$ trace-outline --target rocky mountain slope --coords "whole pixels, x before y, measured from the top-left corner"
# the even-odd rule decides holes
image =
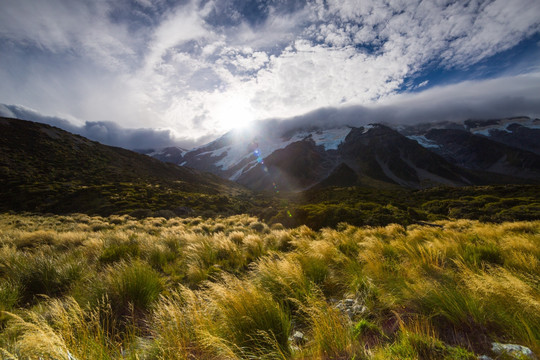
[[[249,131],[232,131],[210,143],[188,151],[177,148],[166,148],[151,155],[162,160],[201,170],[208,171],[256,190],[303,190],[313,186],[336,184],[365,185],[378,187],[399,186],[411,188],[423,188],[440,185],[458,186],[497,183],[539,182],[540,178],[540,158],[537,141],[540,130],[540,119],[519,118],[490,120],[469,120],[462,123],[432,123],[409,126],[390,127],[382,124],[373,124],[359,127],[343,126],[325,128],[295,129],[276,134],[263,128]]]

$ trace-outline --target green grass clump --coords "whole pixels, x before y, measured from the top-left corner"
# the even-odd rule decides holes
[[[217,319],[220,335],[233,344],[240,354],[255,356],[262,356],[276,358],[286,357],[289,352],[288,339],[291,326],[290,319],[287,313],[280,304],[273,300],[271,294],[249,282],[244,282],[232,277],[225,277],[223,281],[208,284],[208,288],[204,290],[204,297],[213,305]]]
[[[5,311],[11,311],[18,303],[20,299],[21,295],[19,286],[11,281],[5,281],[0,284],[0,312]],[[0,319],[2,319],[3,315],[0,315]]]
[[[114,307],[117,307],[121,311],[127,313],[132,306],[135,311],[149,311],[152,305],[158,298],[164,286],[159,274],[148,265],[141,262],[132,262],[130,263],[123,263],[111,269],[108,275],[108,283],[109,287],[107,296],[109,295]]]
[[[113,243],[106,247],[102,253],[99,258],[100,262],[104,263],[106,264],[137,257],[140,253],[139,245],[136,243]]]
[[[448,346],[438,339],[426,335],[411,333],[401,333],[398,341],[394,343],[377,355],[381,359],[430,359],[453,360],[476,360],[477,358],[474,354],[462,348],[458,347]]]
[[[21,297],[20,301],[24,303],[32,303],[36,301],[38,297],[45,295],[51,297],[60,296],[69,291],[73,284],[83,276],[83,267],[80,261],[73,259],[66,255],[60,256],[47,253],[37,253],[19,257],[17,261],[10,270],[12,279],[18,284],[21,293]]]

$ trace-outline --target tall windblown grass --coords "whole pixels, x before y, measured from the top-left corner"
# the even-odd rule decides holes
[[[96,217],[79,214],[71,216],[28,216],[4,214],[0,216],[0,358],[109,359],[243,359],[260,358],[283,359],[333,358],[378,359],[472,359],[482,354],[496,356],[491,351],[491,341],[515,343],[528,347],[540,356],[540,221],[488,224],[468,220],[440,221],[437,227],[415,225],[362,228],[341,224],[335,229],[313,230],[305,226],[292,229],[267,225],[247,215],[213,219],[156,217],[139,220],[126,216]]]
[[[306,323],[309,325],[308,334],[309,341],[304,352],[309,358],[326,359],[347,359],[360,358],[363,354],[363,348],[361,343],[355,341],[353,334],[353,328],[351,323],[347,316],[318,296],[311,296],[302,307],[302,311],[307,318]]]
[[[73,298],[69,297],[63,300],[55,299],[48,300],[38,310],[30,311],[25,311],[20,314],[8,313],[8,321],[4,333],[7,339],[5,350],[12,354],[15,359],[63,359],[70,360],[74,358],[79,359],[105,359],[121,357],[123,352],[123,344],[127,344],[133,340],[128,332],[124,333],[116,332],[119,328],[115,322],[110,306],[105,302],[94,308],[84,310]]]
[[[159,358],[178,359],[198,358],[202,359],[223,358],[256,358],[279,359],[287,358],[289,353],[288,340],[290,329],[290,318],[280,305],[264,290],[251,283],[227,276],[216,283],[207,283],[204,289],[196,292],[183,288],[167,297],[163,297],[157,305],[151,325],[156,341],[155,348]]]
[[[225,339],[231,345],[233,350],[241,355],[269,358],[284,358],[289,353],[288,338],[291,326],[289,316],[280,304],[272,299],[271,294],[250,282],[242,281],[232,276],[225,276],[222,281],[207,284],[207,288],[203,292],[203,298],[209,302],[209,307],[212,309],[217,322],[218,335]]]

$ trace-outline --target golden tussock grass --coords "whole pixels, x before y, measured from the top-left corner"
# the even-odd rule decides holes
[[[306,226],[290,229],[267,225],[248,215],[212,219],[192,218],[179,219],[151,218],[139,220],[126,216],[96,217],[80,214],[69,216],[29,216],[0,214],[0,311],[0,358],[47,358],[64,359],[70,354],[77,359],[129,358],[134,359],[242,359],[253,358],[284,359],[354,358],[358,359],[409,358],[471,359],[480,354],[490,355],[490,341],[510,342],[528,346],[540,356],[540,221],[488,224],[468,220],[438,221],[436,227],[415,225],[362,228],[341,224],[335,229],[312,230]],[[357,306],[357,311],[337,307],[346,301]],[[289,337],[299,330],[306,336],[301,342]]]

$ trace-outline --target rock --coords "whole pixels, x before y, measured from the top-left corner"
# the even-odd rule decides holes
[[[289,337],[289,341],[295,344],[304,344],[307,340],[307,339],[304,334],[300,331],[295,331],[292,336]]]
[[[360,314],[365,312],[367,311],[367,307],[363,306],[365,305],[356,304],[352,306],[352,312],[356,314]]]
[[[492,358],[486,355],[480,355],[479,357],[478,355],[478,360],[493,360]]]
[[[339,310],[346,315],[351,319],[366,312],[369,309],[363,305],[359,303],[357,299],[349,298],[341,300],[335,305],[335,308]]]
[[[292,337],[295,342],[303,342],[305,341],[305,337],[303,333],[299,331],[295,331]]]
[[[497,354],[500,355],[506,354],[516,359],[522,359],[524,358],[534,360],[538,359],[534,353],[527,347],[521,345],[513,344],[505,344],[494,342],[492,344],[492,351]]]

